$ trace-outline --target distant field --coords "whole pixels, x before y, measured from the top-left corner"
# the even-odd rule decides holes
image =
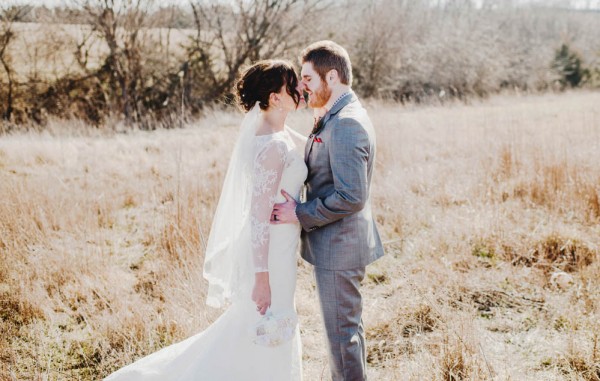
[[[369,350],[369,378],[375,380],[600,380],[600,92],[572,92],[554,95],[492,98],[485,101],[436,107],[408,107],[378,102],[366,104],[377,130],[379,152],[373,188],[374,209],[388,255],[370,267],[364,285],[366,326]],[[0,317],[0,380],[95,380],[140,357],[204,329],[222,312],[204,306],[206,283],[202,278],[203,251],[223,176],[241,116],[236,112],[216,111],[186,129],[125,134],[89,129],[72,122],[55,122],[44,134],[22,133],[0,137]],[[300,260],[297,302],[302,334],[305,380],[327,380],[328,370],[311,268]],[[310,113],[302,110],[289,121],[291,126],[306,134],[310,124]]]
[[[85,41],[84,48],[89,50],[89,68],[95,68],[100,63],[99,58],[108,53],[108,48],[104,42],[100,40],[96,34],[92,34],[89,38],[91,27],[84,25],[54,24],[16,23],[14,28],[17,37],[9,47],[9,52],[20,79],[31,78],[36,74],[43,79],[55,79],[61,77],[67,73],[78,73],[82,70],[75,58],[75,53],[77,46]],[[145,41],[147,48],[156,53],[160,52],[164,53],[163,58],[170,54],[175,54],[181,51],[180,45],[187,42],[187,37],[193,34],[194,30],[152,28],[142,30],[139,37],[141,41]]]

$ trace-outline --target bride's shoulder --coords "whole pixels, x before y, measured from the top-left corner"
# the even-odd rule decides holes
[[[255,136],[256,148],[256,154],[258,158],[271,155],[276,155],[285,156],[288,150],[286,140],[281,136],[282,134],[281,132],[264,135],[259,135]]]

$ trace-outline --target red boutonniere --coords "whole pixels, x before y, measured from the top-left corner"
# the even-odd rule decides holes
[[[321,138],[317,137],[314,137],[314,142],[318,143],[322,143],[323,142]]]

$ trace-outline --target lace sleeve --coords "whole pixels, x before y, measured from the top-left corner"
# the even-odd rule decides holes
[[[270,236],[270,219],[286,159],[287,151],[285,143],[281,141],[277,141],[273,140],[268,142],[262,147],[260,147],[254,163],[254,181],[252,197],[251,224],[252,246],[255,272],[261,272],[268,271],[268,255]]]

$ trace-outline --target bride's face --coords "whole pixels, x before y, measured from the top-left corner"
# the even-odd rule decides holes
[[[299,82],[296,88],[296,91],[299,95],[299,101],[296,107],[296,109],[303,109],[307,107],[307,104],[304,95],[304,87],[302,83],[300,82]]]
[[[302,85],[299,83],[295,90],[299,96],[299,103],[296,105],[294,98],[290,95],[288,93],[285,85],[281,88],[278,94],[280,98],[280,107],[287,111],[293,111],[298,109],[302,109],[306,107],[306,102],[303,95],[302,90]]]

